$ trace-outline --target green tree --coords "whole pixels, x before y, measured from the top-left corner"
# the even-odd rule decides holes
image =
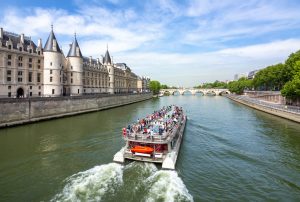
[[[252,82],[252,80],[248,80],[247,78],[243,77],[244,78],[240,78],[238,81],[234,81],[230,82],[229,81],[228,88],[232,93],[241,94],[243,93],[245,89],[251,89],[253,85]]]
[[[282,90],[281,89],[281,94],[286,97],[289,98],[295,99],[300,97],[300,70],[293,78],[292,80],[287,82],[284,86]]]
[[[163,84],[161,85],[161,89],[169,89],[169,87],[167,85]]]
[[[282,88],[284,84],[283,72],[285,69],[285,65],[280,63],[275,65],[269,66],[261,70],[257,73],[256,74],[254,80],[253,78],[253,83],[254,87],[258,90],[278,90]]]
[[[300,58],[300,50],[295,53],[292,53],[288,58],[285,63],[286,68],[284,69],[283,74],[283,82],[285,83],[292,80],[295,74],[296,75],[300,70],[300,64],[299,66]]]
[[[157,95],[159,92],[161,88],[160,82],[158,81],[150,81],[150,82],[149,86],[151,91],[152,91],[154,95]]]

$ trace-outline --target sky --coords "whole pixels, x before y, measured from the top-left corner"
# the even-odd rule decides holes
[[[176,0],[61,0],[57,1],[49,0],[1,0],[0,25],[4,30],[28,36],[36,43],[40,37],[45,44],[53,23],[55,36],[66,55],[73,40],[75,31],[83,55],[99,58],[105,53],[107,46],[115,63],[124,62],[136,73],[141,76],[148,76],[153,80],[157,80],[164,84],[175,86],[193,87],[205,82],[232,80],[235,74],[244,73],[282,62],[292,53],[300,49],[300,0]]]

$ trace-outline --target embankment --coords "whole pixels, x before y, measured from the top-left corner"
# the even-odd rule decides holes
[[[8,99],[0,100],[0,128],[10,126],[22,124],[44,120],[63,117],[66,116],[70,116],[78,114],[91,112],[120,106],[142,101],[152,98],[152,93],[144,93],[142,94],[100,95],[85,96],[67,97],[38,98],[24,99]]]
[[[290,112],[286,110],[279,109],[272,107],[265,106],[249,101],[245,99],[241,99],[233,95],[227,95],[226,97],[232,100],[250,107],[267,113],[290,120],[300,123],[300,115],[296,113]]]

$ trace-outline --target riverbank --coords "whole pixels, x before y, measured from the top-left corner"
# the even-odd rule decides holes
[[[132,94],[100,95],[68,97],[37,98],[27,99],[6,99],[0,100],[0,128],[35,122],[45,120],[57,118],[91,112],[112,108],[130,104],[150,99],[152,98],[152,93],[144,93],[140,94]]]
[[[264,112],[280,117],[299,123],[300,123],[300,111],[298,108],[277,104],[272,104],[270,103],[246,96],[231,95],[227,95],[224,97],[226,97],[241,104],[243,104],[247,106]]]

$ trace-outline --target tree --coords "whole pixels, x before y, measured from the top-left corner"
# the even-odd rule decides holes
[[[149,86],[151,91],[152,91],[154,95],[158,94],[161,88],[160,82],[158,81],[150,81],[150,82]]]
[[[284,86],[282,90],[281,89],[281,94],[286,97],[289,98],[295,99],[300,97],[300,70],[293,78],[292,80],[287,82]]]
[[[161,89],[169,89],[169,87],[167,85],[163,84],[161,85]]]
[[[285,83],[292,80],[295,75],[300,71],[300,64],[299,66],[300,58],[300,50],[295,53],[292,53],[286,61],[285,64],[286,67],[283,72],[283,82]]]
[[[230,82],[229,81],[228,88],[232,93],[241,94],[242,94],[245,89],[251,89],[253,85],[252,82],[252,80],[248,80],[247,78],[243,77],[244,78],[240,78],[238,81],[234,81]]]

